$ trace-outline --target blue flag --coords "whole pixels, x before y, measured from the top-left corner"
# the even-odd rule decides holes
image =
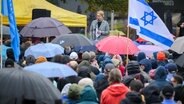
[[[171,34],[167,28],[164,23],[157,14],[148,4],[145,0],[129,0],[129,4],[128,19],[128,26],[132,27],[132,28],[136,29],[137,35],[141,36],[140,37],[153,43],[160,46],[165,49],[169,49],[173,43],[174,39],[173,40],[173,35]]]
[[[11,45],[12,48],[14,52],[14,56],[16,61],[19,61],[20,49],[20,40],[19,36],[21,35],[19,35],[16,23],[14,12],[13,4],[12,0],[2,0],[2,4],[1,9],[2,15],[7,16],[8,16],[9,23],[10,29]]]
[[[2,15],[7,16],[8,16],[7,1],[8,0],[2,0],[1,3],[1,11]]]

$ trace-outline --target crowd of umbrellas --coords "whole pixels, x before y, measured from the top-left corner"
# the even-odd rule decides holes
[[[99,50],[105,53],[115,54],[134,55],[138,54],[140,52],[144,52],[148,57],[152,57],[152,53],[160,51],[165,51],[164,49],[158,46],[154,45],[147,45],[135,44],[135,42],[130,39],[126,37],[120,36],[109,36],[101,40],[96,43],[87,38],[82,34],[71,33],[71,32],[65,25],[58,21],[54,19],[46,17],[42,17],[44,18],[39,18],[34,20],[30,23],[25,26],[19,33],[24,37],[30,37],[47,38],[51,36],[57,37],[49,43],[40,43],[29,47],[25,52],[24,56],[26,57],[32,54],[36,58],[43,56],[47,58],[53,57],[56,55],[64,53],[64,47],[69,46],[73,47],[76,52],[93,51]],[[57,89],[47,78],[60,77],[65,77],[75,75],[77,76],[77,73],[73,69],[66,65],[49,62],[42,63],[33,65],[22,68],[18,67],[15,69],[4,69],[0,70],[0,80],[1,84],[0,89],[0,104],[22,104],[22,100],[25,99],[38,101],[37,104],[55,104],[60,101],[60,93]],[[180,37],[182,38],[177,38],[171,48],[171,49],[181,55],[184,51],[183,43],[184,45],[184,37]],[[175,61],[179,66],[183,67],[184,63],[180,63],[184,58],[184,54]],[[7,35],[9,34],[9,28],[3,25],[3,33]]]

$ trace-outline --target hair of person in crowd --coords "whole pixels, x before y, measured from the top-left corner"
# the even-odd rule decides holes
[[[69,65],[74,71],[77,71],[78,65],[79,64],[75,61],[71,61],[70,60]]]
[[[79,76],[83,78],[91,78],[90,72],[91,73],[92,72],[89,68],[88,66],[82,66],[77,69],[78,75]]]
[[[61,55],[56,55],[52,58],[52,62],[59,63],[61,64],[63,59],[63,56]]]
[[[119,69],[114,68],[114,69],[111,70],[109,74],[109,79],[108,77],[109,84],[117,83],[121,83],[122,79],[122,77],[121,73]]]
[[[5,62],[5,68],[13,68],[14,66],[14,61],[11,59],[7,59]]]
[[[68,64],[70,61],[70,59],[68,55],[63,55],[62,57],[61,64]]]
[[[139,80],[132,80],[129,85],[129,89],[132,91],[136,92],[140,92],[143,87],[144,87],[143,83]]]
[[[14,60],[12,61],[15,61],[14,53],[12,48],[9,48],[9,50],[8,48],[6,52],[7,58]]]
[[[90,56],[91,59],[90,60],[92,63],[95,59],[96,61],[96,53],[92,51],[89,52]]]
[[[163,98],[166,99],[172,99],[174,97],[175,93],[174,88],[170,85],[171,86],[166,86],[162,89],[161,93]]]
[[[98,16],[99,15],[104,18],[105,14],[104,16],[104,11],[102,10],[98,10],[96,14]]]
[[[91,59],[90,53],[86,51],[86,53],[85,51],[82,55],[82,60],[90,61]]]
[[[36,64],[46,62],[47,60],[47,58],[43,56],[39,56],[36,60],[35,62]]]
[[[176,74],[176,76],[175,74],[171,80],[172,83],[174,87],[178,85],[182,85],[183,83],[183,77],[181,76]]]

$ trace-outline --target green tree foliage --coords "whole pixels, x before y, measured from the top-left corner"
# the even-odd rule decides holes
[[[128,7],[128,0],[78,0],[82,2],[80,3],[84,2],[87,2],[89,6],[87,10],[88,11],[94,12],[101,9],[101,10],[110,11],[114,10],[115,13],[120,15],[121,16],[125,16],[127,15]],[[56,0],[46,0],[48,1],[56,5],[57,5]],[[60,0],[64,3],[66,3],[69,1],[65,0]],[[146,0],[147,2],[151,2],[153,0]],[[72,0],[75,1],[77,0]]]
[[[127,14],[128,6],[128,0],[85,0],[88,4],[89,5],[88,10],[91,11],[96,11],[100,9],[107,11],[112,11],[113,9],[115,13],[120,13],[118,14],[123,15]]]
[[[87,10],[85,11],[89,11],[94,12],[101,9],[106,11],[110,11],[114,10],[114,12],[120,14],[120,15],[124,15],[127,14],[128,6],[128,0],[78,0],[82,2],[81,3],[85,2],[89,3],[87,4],[89,5]],[[57,0],[46,0],[49,2],[55,5],[57,5]],[[69,1],[65,0],[60,0],[64,3],[66,3]],[[75,1],[77,0],[72,0]]]

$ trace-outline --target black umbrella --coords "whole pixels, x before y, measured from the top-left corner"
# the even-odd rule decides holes
[[[96,50],[96,47],[95,46],[88,38],[81,34],[64,34],[66,35],[61,35],[52,40],[52,43],[59,44],[64,47],[67,46],[75,47],[73,48],[77,51],[91,51]]]
[[[23,104],[23,102],[28,101],[33,101],[37,102],[34,104],[57,104],[55,103],[60,104],[61,102],[60,97],[60,93],[54,85],[46,78],[37,74],[38,73],[31,72],[16,68],[18,69],[13,68],[15,69],[4,69],[0,70],[0,104]]]
[[[21,30],[20,34],[24,37],[42,37],[40,38],[44,37],[57,36],[64,34],[66,34],[71,33],[71,32],[68,27],[67,27],[62,23],[55,19],[47,17],[40,17],[42,18],[35,19],[28,24]]]
[[[184,68],[184,54],[182,54],[182,55],[178,57],[175,61],[175,62],[179,67]]]

